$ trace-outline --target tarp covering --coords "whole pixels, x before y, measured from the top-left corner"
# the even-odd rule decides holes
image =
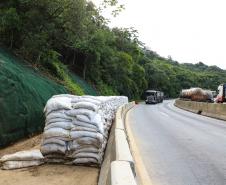
[[[28,64],[18,60],[18,59],[2,49],[0,49],[0,147],[6,146],[6,145],[19,139],[32,134],[43,130],[44,124],[43,109],[48,99],[54,95],[57,94],[67,93],[66,89],[62,86],[51,80],[41,75],[38,71],[34,71]]]

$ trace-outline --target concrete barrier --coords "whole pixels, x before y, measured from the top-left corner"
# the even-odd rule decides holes
[[[124,161],[113,161],[111,164],[111,185],[136,185],[136,180],[135,182],[134,176],[130,167],[130,164],[128,162]]]
[[[99,178],[98,185],[126,185],[128,184],[135,185],[137,184],[135,180],[135,171],[134,162],[129,146],[126,133],[124,124],[125,116],[128,110],[130,110],[135,104],[135,102],[131,102],[129,103],[124,105],[119,108],[116,113],[115,121],[111,129],[111,130],[108,142],[105,153],[104,160],[101,167]]]
[[[226,121],[226,104],[221,104],[211,103],[201,102],[189,101],[185,101],[178,99],[176,100],[175,101],[175,106],[176,106],[185,110],[189,111],[206,116],[219,119],[224,120]]]

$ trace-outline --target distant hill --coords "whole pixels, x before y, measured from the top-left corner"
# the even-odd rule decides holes
[[[158,54],[152,51],[146,50],[144,48],[144,52],[147,59],[142,62],[142,64],[146,70],[146,77],[149,81],[148,88],[151,88],[163,90],[167,96],[172,97],[177,97],[181,89],[193,87],[199,87],[207,89],[216,90],[218,86],[222,83],[226,82],[226,71],[216,66],[209,66],[201,62],[196,64],[186,63],[181,64],[176,61],[159,56]]]

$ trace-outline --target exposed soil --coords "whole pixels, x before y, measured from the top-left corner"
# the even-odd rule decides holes
[[[27,168],[15,170],[0,170],[0,184],[9,185],[97,185],[99,170],[98,168],[92,167],[75,166],[67,165],[44,164],[44,165],[36,167]],[[32,149],[40,147],[41,135],[38,135],[33,137],[16,143],[6,148],[0,150],[0,157],[6,154],[10,154],[19,151]]]

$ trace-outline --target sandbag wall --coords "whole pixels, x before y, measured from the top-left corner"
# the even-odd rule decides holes
[[[118,107],[128,102],[128,98],[121,96],[113,96],[109,97],[97,96],[99,97],[91,96],[56,95],[52,97],[47,103],[44,110],[46,118],[42,144],[41,145],[41,151],[47,162],[53,162],[69,164],[87,164],[100,165],[102,162],[105,148],[107,143],[108,133],[115,115],[115,113]]]

